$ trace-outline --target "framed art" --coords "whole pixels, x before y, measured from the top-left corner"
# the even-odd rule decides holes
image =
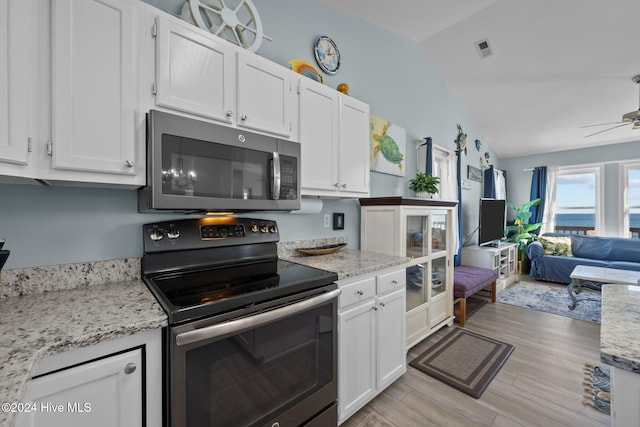
[[[482,171],[479,169],[472,166],[468,165],[467,170],[467,178],[474,181],[481,182],[482,182]]]
[[[344,230],[344,213],[333,213],[333,230]]]
[[[406,130],[403,128],[377,116],[370,115],[370,170],[378,172],[400,176],[405,176],[404,166],[406,141]]]

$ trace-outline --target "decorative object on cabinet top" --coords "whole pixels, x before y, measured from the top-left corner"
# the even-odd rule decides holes
[[[294,71],[320,83],[324,83],[324,79],[318,72],[312,64],[307,61],[300,59],[293,59],[288,62],[292,71]]]
[[[405,175],[403,164],[405,156],[406,137],[406,133],[405,129],[382,118],[370,114],[370,169],[373,171],[401,176]]]
[[[446,207],[455,207],[458,202],[454,200],[430,199],[408,198],[400,196],[388,196],[390,197],[359,198],[360,206],[392,205],[406,205],[423,206]]]
[[[329,36],[322,36],[318,37],[314,43],[314,55],[317,63],[322,70],[326,73],[331,75],[335,75],[340,66],[341,60],[340,52],[335,43]]]
[[[251,0],[227,0],[223,2],[219,0],[186,0],[182,8],[180,18],[244,48],[255,53],[261,45],[263,38],[271,41],[272,39],[264,34],[262,23],[256,8]]]
[[[432,175],[428,173],[417,172],[415,177],[409,181],[409,188],[416,193],[416,197],[423,198],[431,198],[439,191],[437,186],[440,182],[440,178]]]
[[[350,89],[348,84],[346,83],[341,83],[337,86],[336,90],[346,95],[349,95],[349,91]]]

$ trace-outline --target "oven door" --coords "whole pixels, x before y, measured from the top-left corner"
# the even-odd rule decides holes
[[[337,398],[337,299],[340,289],[328,291],[294,303],[225,322],[207,325],[204,321],[172,328],[170,335],[169,389],[171,426],[203,427],[207,426],[247,426],[278,425],[282,427],[302,425],[317,416],[325,417],[324,411],[336,413],[333,405]],[[337,418],[331,424],[337,425]]]

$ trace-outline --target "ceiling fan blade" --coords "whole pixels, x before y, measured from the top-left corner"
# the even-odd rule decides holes
[[[623,122],[617,121],[619,122],[615,122],[605,123],[595,124],[580,126],[579,128],[597,127],[598,126],[611,125],[616,124],[625,123],[627,122]]]
[[[584,138],[590,137],[601,133],[606,132],[613,129],[628,125],[629,123],[625,123],[621,124],[618,124],[620,125],[616,126],[606,129],[590,134],[583,137]]]

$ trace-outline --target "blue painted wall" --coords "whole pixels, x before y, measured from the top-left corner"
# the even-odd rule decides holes
[[[422,137],[431,136],[435,144],[453,150],[457,123],[461,124],[470,141],[482,138],[447,86],[445,81],[418,45],[397,35],[346,15],[315,0],[254,0],[263,22],[266,34],[273,38],[272,42],[265,41],[258,53],[286,67],[288,59],[297,58],[313,61],[311,46],[317,35],[330,35],[340,47],[343,63],[336,76],[325,76],[327,85],[334,87],[341,82],[350,83],[351,95],[370,104],[372,113],[404,127],[407,131],[405,177],[371,173],[371,196],[412,195],[406,186],[416,169],[415,142]],[[13,251],[5,268],[14,268],[138,256],[142,256],[141,224],[172,218],[178,215],[137,213],[136,192],[131,190],[36,186],[32,185],[0,184],[0,236],[7,239],[6,249]],[[342,235],[346,236],[351,248],[358,248],[360,239],[359,205],[357,200],[326,200],[321,214],[300,215],[256,213],[252,216],[272,218],[279,222],[283,241]],[[480,196],[480,184],[472,181],[471,190],[464,190],[464,236],[477,226],[477,201]],[[345,212],[345,230],[339,232],[323,227],[323,213]],[[176,15],[184,2],[180,0],[148,0],[147,2]],[[462,176],[466,178],[467,162],[478,167],[479,154],[470,146],[469,155],[463,159]],[[482,151],[488,150],[495,157],[486,143]]]

